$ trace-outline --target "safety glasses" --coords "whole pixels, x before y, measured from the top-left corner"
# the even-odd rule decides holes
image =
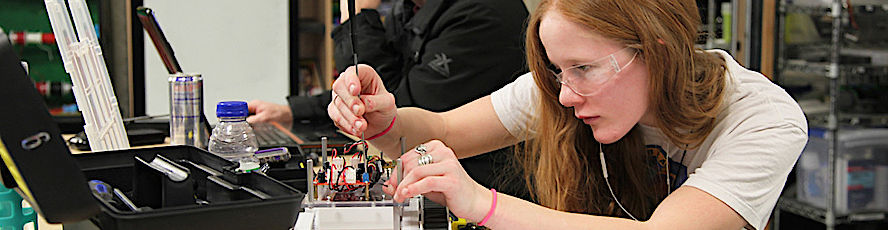
[[[589,63],[577,65],[559,71],[554,68],[547,69],[555,76],[559,83],[564,85],[576,93],[582,96],[588,96],[597,92],[601,87],[633,62],[637,55],[638,51],[633,48],[627,47],[598,59]],[[624,60],[625,64],[621,65],[619,60]]]

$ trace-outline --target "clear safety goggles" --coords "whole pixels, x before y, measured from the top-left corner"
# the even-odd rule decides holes
[[[633,62],[637,55],[638,51],[633,48],[627,47],[598,59],[589,63],[576,65],[559,71],[552,68],[548,69],[556,78],[560,84],[565,85],[574,92],[582,96],[588,96],[593,94],[599,90],[603,85],[609,81],[618,73],[627,67]],[[625,64],[620,65],[619,59],[625,60]]]

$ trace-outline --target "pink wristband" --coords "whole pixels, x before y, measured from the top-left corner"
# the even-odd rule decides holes
[[[491,188],[490,190],[492,193],[492,204],[490,209],[484,218],[478,224],[478,226],[483,226],[490,218],[493,214],[495,209],[496,209],[497,199],[497,193],[495,189]]]
[[[390,125],[383,131],[380,133],[370,137],[364,140],[369,141],[375,139],[384,135],[391,130],[394,124],[397,117],[395,116],[392,121]]]

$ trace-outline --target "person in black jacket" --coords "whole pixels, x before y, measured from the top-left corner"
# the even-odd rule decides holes
[[[528,12],[523,2],[515,0],[395,0],[390,12],[383,19],[378,10],[379,0],[356,0],[356,16],[349,19],[346,0],[341,0],[340,4],[342,25],[332,31],[336,68],[340,73],[353,64],[352,43],[349,34],[350,22],[355,24],[359,63],[374,67],[383,80],[385,85],[395,96],[397,107],[417,107],[437,112],[450,110],[488,94],[511,82],[526,71],[523,48],[523,31]],[[471,176],[484,186],[492,186],[519,197],[528,198],[528,193],[520,172],[505,170],[511,167],[512,150],[508,148],[460,160]],[[319,120],[330,123],[326,110],[332,94],[323,93],[315,97],[294,96],[288,97],[289,107],[261,101],[250,101],[250,111],[256,114],[247,119],[251,122],[273,121],[289,124],[294,120]]]

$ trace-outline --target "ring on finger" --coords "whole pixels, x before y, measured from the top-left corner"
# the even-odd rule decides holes
[[[419,144],[419,145],[415,147],[415,150],[419,153],[421,154],[419,155],[424,155],[427,151],[427,147],[423,144]]]
[[[418,160],[418,165],[420,166],[430,164],[433,162],[433,158],[430,154],[426,153],[423,153]]]

